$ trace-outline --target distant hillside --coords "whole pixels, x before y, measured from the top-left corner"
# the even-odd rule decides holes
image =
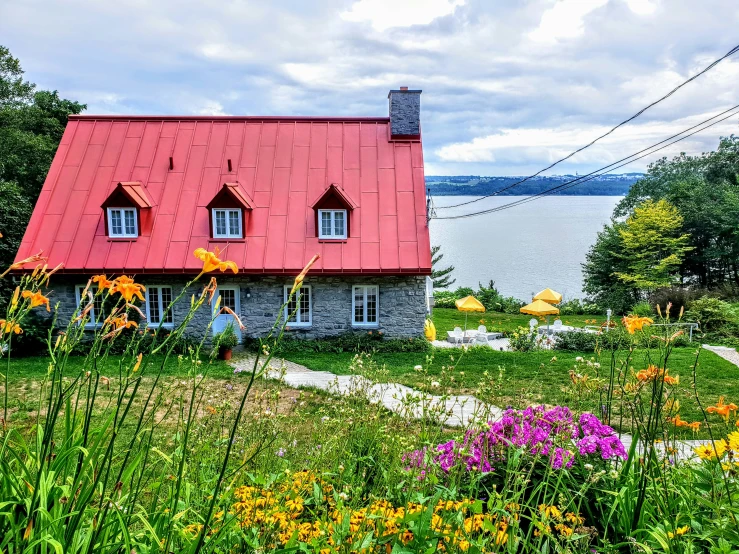
[[[513,176],[500,177],[492,176],[473,176],[426,176],[426,184],[432,195],[440,196],[453,195],[467,195],[480,196],[492,194],[524,178]],[[613,196],[621,196],[626,194],[633,183],[642,177],[642,173],[605,174],[578,185],[570,187],[558,194],[567,195]],[[501,193],[501,195],[534,195],[578,177],[575,175],[560,175],[556,176],[542,176],[536,177]]]

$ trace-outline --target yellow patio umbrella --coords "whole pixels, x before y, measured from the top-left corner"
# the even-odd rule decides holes
[[[541,300],[547,303],[552,304],[558,304],[562,301],[563,295],[549,288],[546,288],[534,296],[533,299],[534,301]]]
[[[555,315],[560,313],[558,308],[555,307],[541,299],[536,299],[531,303],[519,309],[521,313],[537,316],[547,316],[547,330],[549,327],[549,315]]]
[[[465,312],[465,333],[466,331],[468,312],[485,312],[485,308],[483,304],[473,296],[468,296],[463,298],[462,298],[455,301],[455,305],[459,311]]]

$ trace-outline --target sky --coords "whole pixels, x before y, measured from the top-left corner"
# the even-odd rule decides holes
[[[739,2],[732,0],[401,0],[241,1],[237,0],[23,0],[0,3],[0,42],[20,59],[28,79],[42,88],[58,90],[62,96],[88,104],[87,114],[156,114],[386,116],[388,90],[404,86],[423,90],[421,117],[427,175],[529,175],[578,148],[670,90],[739,43]],[[736,54],[627,126],[546,174],[587,173],[667,137],[739,103],[739,58]],[[617,171],[642,171],[658,156],[714,150],[720,137],[737,132],[739,119],[735,117],[664,151]]]

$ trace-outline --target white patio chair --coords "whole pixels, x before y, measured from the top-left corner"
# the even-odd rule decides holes
[[[555,332],[561,330],[563,326],[562,320],[560,319],[556,319],[553,323],[552,327]]]
[[[454,339],[454,343],[457,344],[462,344],[464,340],[464,333],[461,327],[455,327],[452,333],[452,338]]]
[[[488,335],[486,326],[480,325],[477,330],[477,334],[473,338],[472,342],[475,344],[484,344],[489,345]]]

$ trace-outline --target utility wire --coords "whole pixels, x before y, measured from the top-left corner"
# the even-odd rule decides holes
[[[467,218],[500,211],[514,207],[560,191],[568,189],[591,180],[657,152],[690,137],[730,118],[735,115],[739,114],[739,111],[726,115],[707,125],[705,124],[727,113],[737,110],[739,104],[698,124],[638,152],[588,174],[566,182],[526,198],[522,199],[489,209],[471,213],[452,216],[435,217],[434,219],[443,220]],[[701,126],[702,127],[688,134],[684,134]],[[667,140],[672,142],[664,144]],[[654,148],[663,144],[658,148]]]
[[[739,45],[734,47],[723,56],[714,61],[699,72],[677,86],[665,95],[646,106],[627,119],[619,123],[605,133],[596,138],[589,143],[583,146],[535,173],[518,181],[506,186],[499,190],[487,195],[471,200],[448,206],[437,206],[437,209],[448,209],[468,205],[486,198],[498,195],[533,178],[563,162],[580,152],[588,148],[600,140],[608,136],[622,126],[632,121],[654,106],[670,97],[681,88],[707,72],[719,63],[739,51]]]

